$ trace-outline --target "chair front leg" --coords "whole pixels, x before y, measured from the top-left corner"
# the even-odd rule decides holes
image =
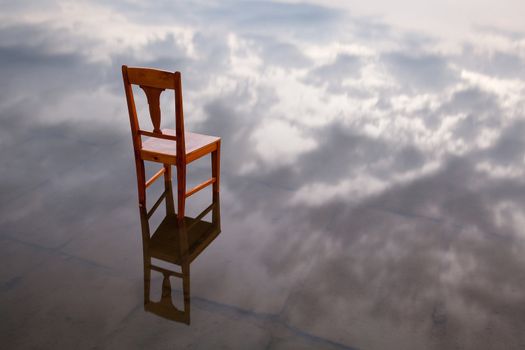
[[[147,216],[146,208],[141,206],[139,209],[140,213],[141,229],[142,233],[143,253],[144,284],[144,305],[150,301],[150,291],[151,269],[151,256],[149,252],[149,248],[150,234],[149,224]]]
[[[186,324],[190,324],[190,309],[191,311],[190,304],[190,273],[189,269],[190,269],[189,263],[190,262],[186,261],[182,263],[181,270],[183,277],[183,290],[184,310],[185,322]]]
[[[164,174],[165,187],[166,195],[165,201],[166,207],[166,215],[174,214],[175,213],[174,206],[174,200],[173,195],[172,182],[171,178],[172,176],[171,165],[167,164],[164,164],[165,171]]]
[[[185,214],[186,187],[186,164],[177,165],[177,187],[178,207],[177,218],[179,222],[183,221]]]
[[[138,192],[139,206],[143,208],[146,208],[146,187],[145,170],[144,161],[138,157],[136,155],[136,163],[135,161],[136,167],[137,180]]]

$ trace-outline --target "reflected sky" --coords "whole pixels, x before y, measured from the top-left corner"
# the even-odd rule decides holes
[[[525,27],[522,20],[525,4],[519,1],[453,2],[319,1],[238,1],[177,3],[171,2],[45,1],[37,2],[3,1],[0,16],[0,150],[0,250],[5,262],[0,270],[1,340],[10,348],[83,346],[87,348],[188,346],[202,349],[217,344],[226,348],[431,349],[520,349],[525,347],[525,182]],[[182,71],[186,129],[222,137],[221,234],[192,266],[192,323],[190,327],[152,316],[143,311],[142,249],[130,131],[120,69],[122,64]],[[205,159],[189,167],[190,186],[207,177],[210,163]],[[209,192],[189,199],[189,213],[197,214],[211,202]],[[166,95],[163,104],[163,127],[172,125],[173,102]],[[143,123],[148,123],[146,101],[138,101]]]

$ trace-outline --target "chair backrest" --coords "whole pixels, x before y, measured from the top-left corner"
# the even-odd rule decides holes
[[[150,68],[128,67],[123,64],[122,71],[125,91],[127,100],[133,143],[135,151],[140,151],[142,144],[141,136],[147,136],[176,141],[177,158],[183,161],[185,158],[185,149],[184,126],[181,76],[180,72],[169,72]],[[175,124],[176,136],[162,134],[160,127],[161,122],[160,95],[165,89],[174,90],[175,100]],[[133,94],[132,85],[139,85],[145,93],[149,107],[150,116],[153,126],[153,131],[142,130],[139,125],[135,103]]]

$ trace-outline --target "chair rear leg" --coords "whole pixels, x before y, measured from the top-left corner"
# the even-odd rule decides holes
[[[218,193],[220,189],[220,141],[218,141],[216,150],[212,152],[211,156],[212,170],[212,177],[214,177],[216,181],[213,184],[213,191],[214,193]]]

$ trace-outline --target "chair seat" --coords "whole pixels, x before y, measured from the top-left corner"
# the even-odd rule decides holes
[[[143,139],[141,153],[143,159],[153,161],[166,161],[169,163],[176,164],[176,141],[169,140],[152,137]],[[185,141],[187,162],[190,162],[199,158],[204,155],[217,149],[217,144],[220,138],[218,137],[189,132],[185,132]],[[176,133],[174,129],[162,129],[162,133],[169,135],[176,136]]]

